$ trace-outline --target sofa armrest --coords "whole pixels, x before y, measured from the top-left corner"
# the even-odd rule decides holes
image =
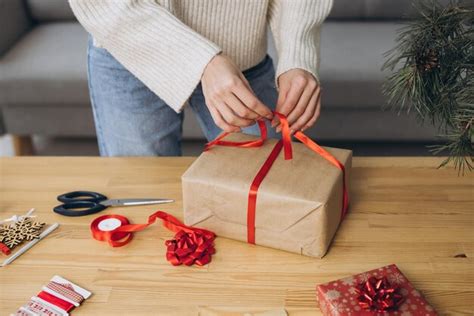
[[[2,56],[14,43],[20,37],[32,26],[32,22],[27,13],[24,2],[23,0],[0,0],[0,19],[2,26],[2,30],[0,33],[0,56]]]

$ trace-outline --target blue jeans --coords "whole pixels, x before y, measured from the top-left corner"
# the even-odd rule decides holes
[[[106,50],[95,46],[90,39],[88,50],[88,80],[100,153],[103,156],[181,156],[182,125],[185,113],[177,113],[125,68]],[[274,83],[275,74],[271,58],[267,56],[261,63],[244,72],[245,76],[256,95],[262,102],[273,109],[277,99],[277,93]],[[200,84],[191,95],[189,103],[207,139],[212,141],[222,130],[215,124],[206,105]],[[244,133],[259,135],[259,130],[256,124],[243,129]],[[269,128],[269,137],[276,137],[274,130]]]

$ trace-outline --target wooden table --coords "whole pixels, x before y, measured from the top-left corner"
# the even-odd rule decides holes
[[[89,225],[94,216],[75,218],[59,216],[52,212],[58,194],[77,189],[86,189],[101,192],[112,198],[127,197],[164,197],[176,199],[176,203],[159,207],[181,218],[182,210],[180,176],[195,158],[0,158],[0,219],[36,207],[38,218],[48,223],[60,222],[59,229],[9,266],[0,269],[0,315],[6,315],[28,301],[53,275],[58,274],[91,290],[95,295],[75,311],[73,315],[219,315],[225,312],[259,312],[285,308],[290,315],[319,315],[314,288],[318,284],[395,262],[417,288],[423,292],[431,304],[443,314],[474,314],[474,214],[473,174],[459,177],[453,169],[435,169],[442,160],[437,158],[355,158],[351,186],[351,206],[349,215],[340,228],[329,252],[323,259],[316,259],[220,238],[216,240],[217,253],[206,267],[173,267],[165,259],[164,241],[173,235],[158,224],[138,234],[133,242],[122,248],[114,248],[90,238]],[[102,213],[123,214],[134,222],[144,222],[157,206],[133,207],[109,209]]]

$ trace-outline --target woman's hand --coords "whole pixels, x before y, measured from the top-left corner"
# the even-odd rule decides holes
[[[213,58],[205,68],[201,81],[206,104],[217,126],[227,132],[233,132],[240,131],[240,127],[245,127],[254,124],[255,120],[265,117],[272,120],[273,115],[270,109],[266,106],[255,96],[243,74],[230,58],[221,53]]]
[[[316,80],[313,75],[306,71],[301,69],[292,69],[280,75],[278,79],[279,87],[279,94],[276,111],[286,115],[292,132],[302,131],[314,125],[320,114],[320,88]],[[272,126],[277,126],[279,122],[274,118]],[[278,126],[276,131],[280,132],[282,126]]]

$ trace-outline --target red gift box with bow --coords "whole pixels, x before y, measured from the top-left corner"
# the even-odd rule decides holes
[[[321,312],[326,316],[351,316],[358,315],[365,316],[374,315],[429,316],[438,315],[434,309],[402,273],[395,264],[390,265],[338,280],[323,284],[317,286],[317,295]]]

